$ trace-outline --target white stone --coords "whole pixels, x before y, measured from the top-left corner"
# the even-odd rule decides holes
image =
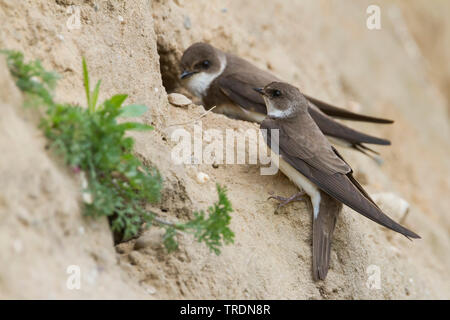
[[[196,179],[198,183],[202,184],[208,181],[209,181],[210,177],[205,173],[201,172],[198,172],[196,176]]]
[[[175,106],[179,106],[184,107],[182,106],[187,106],[190,104],[192,104],[192,101],[185,96],[181,94],[177,93],[172,93],[168,95],[168,102]]]
[[[148,294],[152,295],[156,293],[156,289],[152,286],[148,286],[150,287],[147,287],[146,291]]]
[[[373,200],[379,205],[382,210],[393,218],[398,221],[402,220],[408,212],[410,207],[409,203],[404,199],[393,193],[380,193],[372,195]]]

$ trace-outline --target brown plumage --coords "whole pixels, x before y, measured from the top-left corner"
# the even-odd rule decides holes
[[[319,212],[317,218],[313,220],[313,260],[312,267],[313,279],[316,281],[325,279],[329,268],[331,247],[333,234],[338,216],[342,208],[342,203],[329,196],[329,195],[321,191],[321,199]]]
[[[196,43],[187,49],[182,57],[181,66],[184,71],[182,76],[188,88],[190,83],[194,83],[199,75],[210,75],[209,84],[205,87],[203,92],[193,89],[194,93],[200,96],[207,109],[217,105],[215,111],[238,119],[257,122],[261,122],[267,113],[264,101],[260,95],[252,89],[256,87],[263,87],[269,83],[280,80],[272,74],[258,68],[247,61],[234,55],[217,49],[206,43]],[[362,143],[389,145],[390,141],[368,135],[352,129],[338,122],[334,121],[332,117],[350,120],[380,123],[392,123],[392,120],[378,118],[357,114],[334,106],[309,96],[305,96],[309,102],[310,113],[314,120],[325,135],[335,138],[351,148],[366,154],[366,150],[374,152]],[[203,61],[208,61],[208,68],[202,65]],[[220,67],[221,62],[224,66],[222,71]]]
[[[304,122],[309,119],[309,123],[314,123],[311,117],[306,112],[296,118],[287,120],[277,119],[276,120],[268,118],[261,123],[261,129],[279,129],[279,153],[283,159],[321,189],[322,190],[366,217],[386,227],[412,238],[419,238],[418,235],[403,227],[385,215],[362,188],[353,176],[353,172],[349,166],[339,157],[336,151],[326,139],[317,126],[313,133],[310,131],[302,135],[305,131],[301,129],[299,134],[292,135],[293,131],[297,131],[302,127],[297,126],[297,122]],[[268,130],[267,139],[267,143],[270,147],[271,140],[269,131]],[[305,145],[309,146],[315,145],[314,149],[308,149]],[[333,152],[334,156],[330,153]]]
[[[268,84],[261,92],[268,108],[268,116],[261,124],[261,129],[268,130],[263,132],[268,146],[279,150],[281,169],[291,180],[310,195],[313,205],[314,212],[313,233],[313,276],[318,279],[324,279],[328,270],[330,245],[336,218],[341,208],[342,203],[379,224],[404,235],[409,238],[420,238],[417,234],[402,226],[384,214],[353,176],[353,172],[351,168],[325,137],[311,116],[306,100],[298,89],[285,83],[275,83]],[[279,133],[279,141],[272,141],[271,134],[272,129],[277,129]],[[309,182],[304,182],[305,177]]]

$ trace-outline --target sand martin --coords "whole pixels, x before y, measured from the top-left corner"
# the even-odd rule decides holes
[[[313,276],[314,280],[325,279],[329,265],[331,241],[337,218],[343,204],[379,224],[404,235],[409,238],[420,238],[417,234],[400,225],[384,214],[353,176],[353,171],[349,165],[329,142],[312,116],[308,100],[297,88],[286,83],[273,82],[263,88],[255,88],[254,91],[261,95],[267,107],[267,117],[261,122],[261,129],[268,129],[266,134],[262,131],[269,147],[273,143],[277,143],[279,151],[279,168],[290,180],[307,194],[310,198],[313,210]],[[279,141],[272,141],[270,129],[279,129]]]
[[[185,50],[181,60],[181,66],[182,72],[180,77],[184,86],[194,95],[201,99],[207,110],[216,105],[214,111],[235,118],[259,123],[264,120],[267,112],[264,100],[252,89],[256,87],[263,87],[269,83],[280,80],[272,74],[258,68],[249,62],[232,54],[224,52],[206,43],[195,43]],[[377,153],[367,147],[363,143],[386,145],[391,143],[387,140],[371,136],[352,129],[336,121],[332,117],[350,120],[380,123],[392,123],[392,120],[377,118],[354,113],[334,106],[314,98],[305,95],[310,114],[323,133],[327,135],[333,143],[353,148],[364,153],[368,150]]]

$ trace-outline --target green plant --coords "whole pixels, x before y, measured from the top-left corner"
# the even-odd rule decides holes
[[[86,61],[82,59],[83,77],[88,108],[54,102],[52,92],[59,77],[54,73],[45,71],[41,64],[37,61],[25,64],[23,54],[13,51],[1,51],[7,55],[8,66],[18,86],[34,104],[45,106],[45,112],[40,125],[49,141],[52,149],[63,158],[64,162],[83,176],[83,196],[86,214],[94,217],[107,216],[114,234],[120,235],[121,240],[126,240],[136,235],[143,224],[150,226],[155,221],[167,230],[163,241],[169,251],[177,249],[176,230],[193,234],[199,242],[204,242],[214,253],[219,254],[222,243],[228,244],[233,242],[234,233],[228,227],[232,210],[225,188],[217,187],[220,200],[208,209],[208,218],[203,211],[194,213],[194,219],[185,223],[171,223],[163,221],[150,212],[144,211],[144,203],[155,203],[159,201],[162,179],[157,169],[145,167],[137,157],[132,153],[134,142],[133,138],[125,136],[128,130],[152,130],[153,127],[137,122],[117,122],[118,118],[138,117],[147,111],[147,107],[143,105],[134,105],[122,106],[128,96],[123,94],[115,95],[98,105],[100,82],[99,80],[92,91]]]
[[[97,105],[100,84],[100,80],[91,93],[89,86],[89,76],[85,60],[83,58],[83,72],[88,108],[67,105],[55,104],[47,109],[47,117],[43,118],[41,125],[47,138],[51,141],[51,145],[64,159],[66,163],[77,170],[81,170],[86,175],[87,183],[87,189],[83,190],[87,215],[96,216],[108,216],[113,231],[121,235],[124,241],[136,235],[144,222],[151,223],[152,215],[143,210],[142,203],[146,201],[153,203],[159,201],[162,180],[157,170],[144,167],[138,159],[132,154],[134,140],[124,134],[129,130],[153,130],[151,126],[134,122],[128,122],[118,123],[116,119],[137,108],[142,112],[146,112],[146,107],[142,108],[133,105],[121,107],[128,95],[121,94],[115,95],[101,104]],[[140,116],[136,112],[133,116]]]
[[[34,101],[33,104],[38,105],[42,103],[49,105],[53,103],[52,92],[56,85],[56,83],[59,77],[56,73],[46,71],[38,60],[27,63],[24,62],[23,54],[20,52],[8,50],[0,50],[0,53],[5,54],[6,56],[8,67],[12,75],[16,80],[16,85],[23,91],[29,93],[28,98],[34,98],[31,100],[27,99],[25,103],[27,105]]]
[[[194,212],[194,219],[186,223],[168,224],[164,238],[165,247],[170,251],[177,249],[178,245],[176,241],[173,241],[175,232],[175,230],[185,231],[194,235],[198,242],[204,242],[216,255],[220,254],[220,247],[222,243],[229,244],[234,242],[234,233],[228,228],[231,218],[229,214],[233,211],[231,205],[231,204],[226,195],[226,188],[217,184],[216,188],[220,199],[212,206],[208,207],[208,217],[206,218],[204,211]]]

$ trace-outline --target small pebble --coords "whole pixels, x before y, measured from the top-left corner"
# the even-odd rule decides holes
[[[92,204],[93,202],[93,198],[91,193],[89,192],[83,192],[82,195],[82,199],[84,203],[88,204]]]
[[[408,202],[402,198],[393,193],[379,193],[372,196],[373,200],[380,206],[382,210],[386,211],[386,213],[392,216],[395,220],[400,221],[404,219],[409,210],[410,206]]]
[[[189,16],[185,16],[184,19],[183,26],[184,24],[185,29],[189,30],[191,27],[191,21]]]
[[[139,264],[141,260],[141,256],[139,252],[137,251],[132,251],[128,256],[129,259],[131,264],[134,265],[139,265]]]
[[[87,282],[91,285],[95,285],[97,281],[98,275],[98,270],[96,268],[92,268],[87,274],[85,278]]]
[[[123,22],[124,20],[124,19],[120,14],[118,17],[119,22]]]
[[[205,183],[205,182],[209,181],[210,177],[205,173],[201,172],[198,172],[196,178],[197,182],[201,184]]]
[[[80,175],[81,184],[81,188],[83,189],[87,189],[88,187],[88,181],[86,175],[84,171],[82,171]]]
[[[84,227],[82,226],[81,225],[78,229],[78,233],[81,235],[84,235],[85,231]]]
[[[397,248],[391,245],[391,246],[388,247],[390,250],[397,254],[401,253],[401,251]]]
[[[151,295],[155,294],[156,293],[156,289],[154,287],[150,286],[148,288],[147,286],[146,292]]]
[[[23,246],[21,241],[19,240],[15,240],[13,243],[13,248],[16,253],[21,253],[23,249]]]
[[[57,38],[61,41],[64,41],[64,36],[61,34],[57,34]]]
[[[142,235],[137,239],[134,245],[134,250],[137,250],[142,249],[148,247],[154,249],[158,249],[160,248],[163,241],[163,239],[165,231],[162,229],[150,229]]]
[[[183,107],[192,104],[192,101],[185,96],[181,94],[177,93],[172,93],[168,95],[168,102],[175,106],[179,106]]]

